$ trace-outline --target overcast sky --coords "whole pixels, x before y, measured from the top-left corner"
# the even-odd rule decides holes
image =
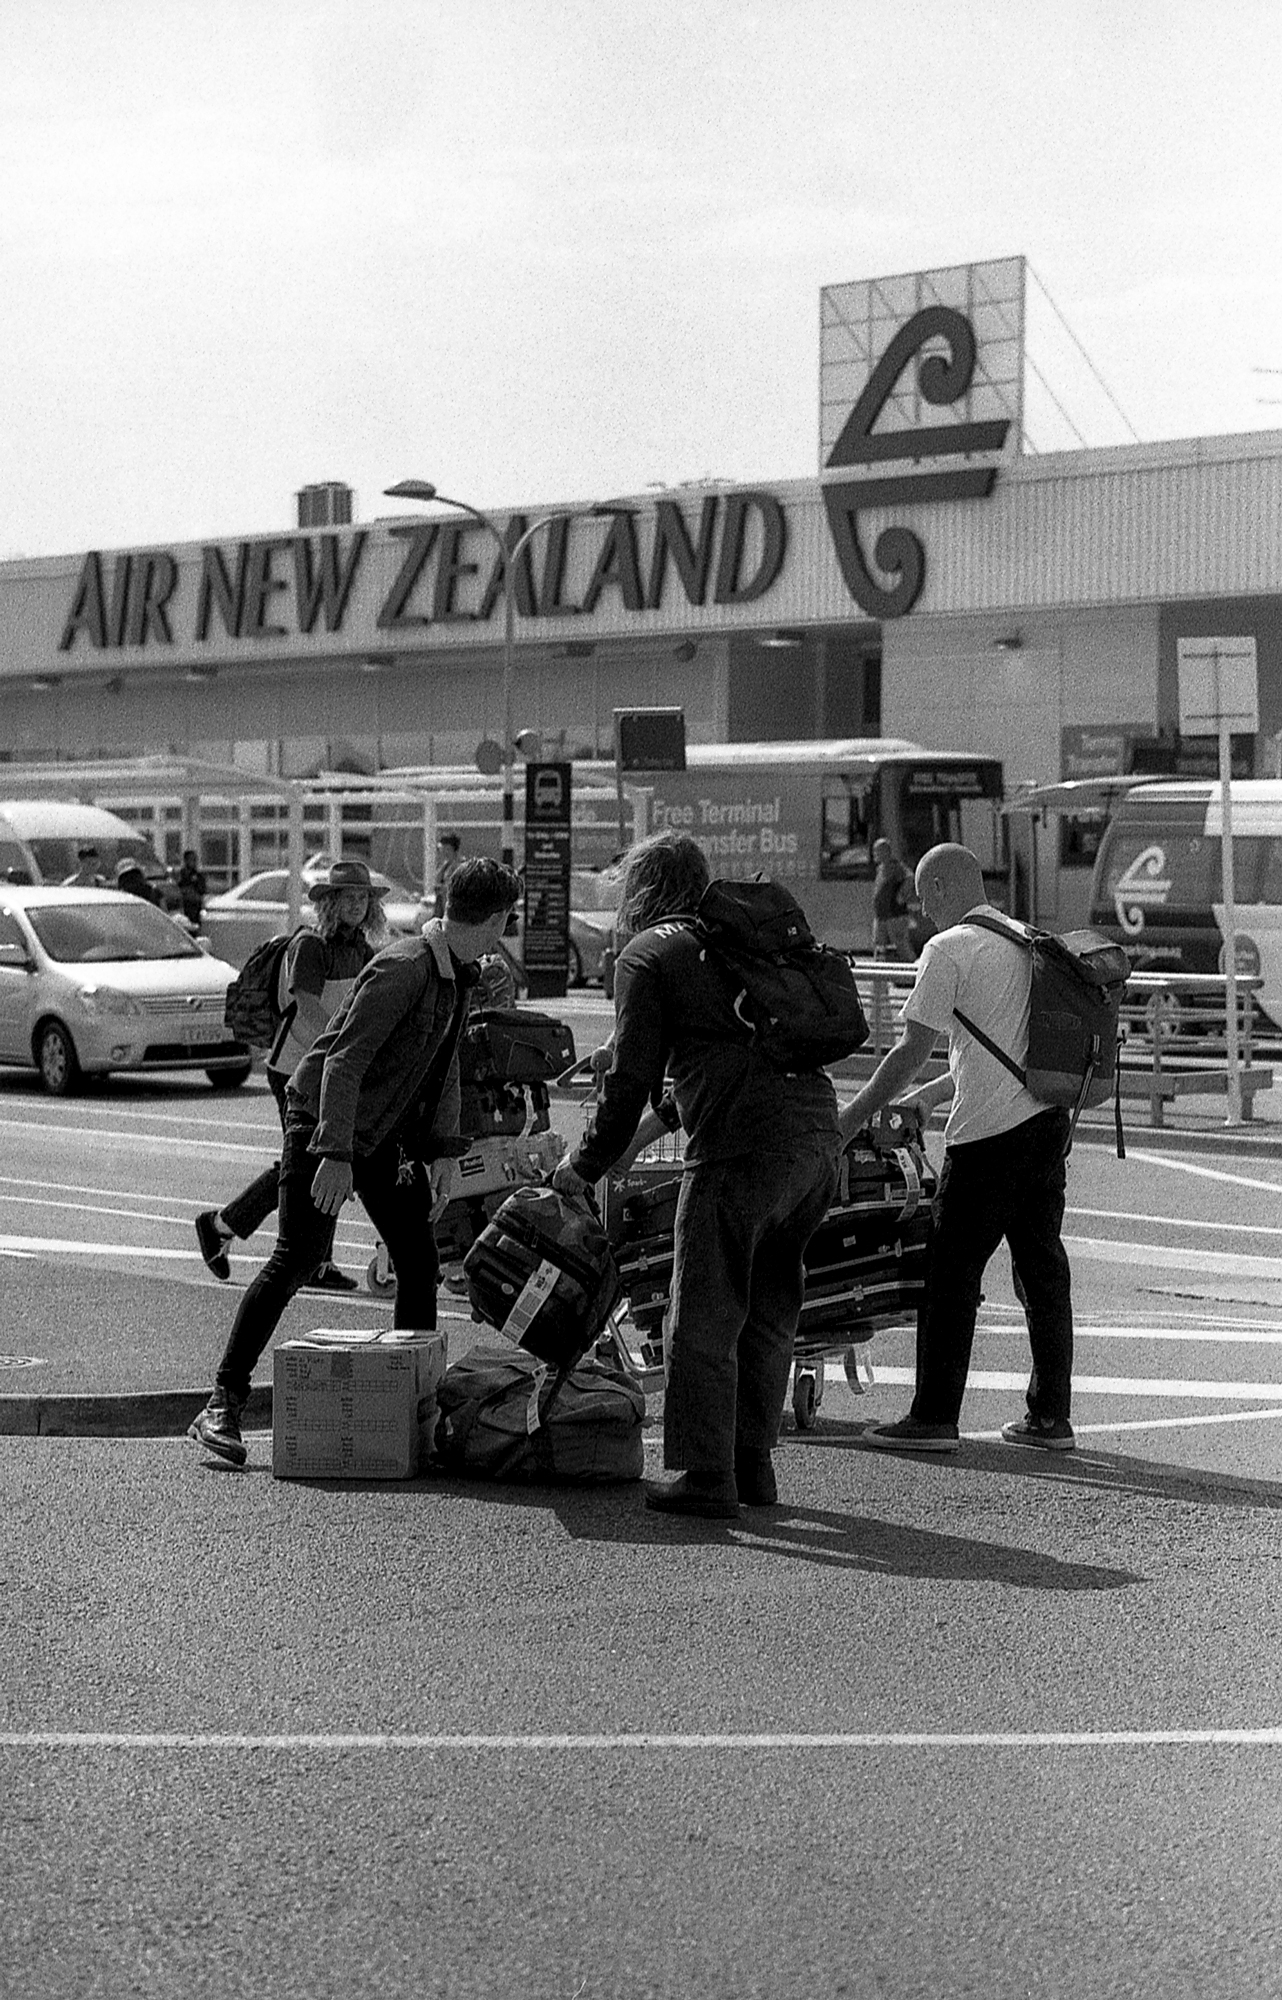
[[[380,489],[410,475],[494,509],[638,492],[650,482],[806,478],[817,470],[818,292],[824,284],[1021,253],[1070,323],[1143,440],[1281,426],[1282,344],[1282,0],[715,0],[0,0],[1,556],[42,554],[289,529],[297,486],[334,477],[354,485],[361,519],[392,510]],[[1074,357],[1035,286],[1028,343],[1090,444],[1123,442],[1130,434]]]

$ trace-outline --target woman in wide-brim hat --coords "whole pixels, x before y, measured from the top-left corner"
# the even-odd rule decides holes
[[[284,1121],[286,1084],[300,1060],[346,999],[359,973],[386,940],[382,903],[387,888],[373,881],[367,866],[361,861],[338,861],[307,891],[316,919],[299,930],[288,945],[279,978],[282,1021],[267,1061],[267,1080]],[[277,1206],[278,1161],[221,1209],[206,1211],[196,1217],[197,1238],[205,1264],[222,1281],[230,1276],[228,1245],[232,1238],[248,1239]],[[332,1250],[310,1281],[328,1290],[351,1291],[357,1284],[332,1262]]]
[[[332,863],[325,878],[312,884],[307,893],[316,910],[316,927],[323,938],[332,939],[340,929],[359,932],[374,950],[386,938],[381,902],[388,892],[386,886],[375,883],[366,864],[359,861],[339,861]]]

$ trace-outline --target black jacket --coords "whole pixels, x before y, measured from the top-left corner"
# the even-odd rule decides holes
[[[775,1071],[752,1051],[749,1036],[733,1012],[731,990],[688,925],[672,919],[630,938],[615,965],[615,1062],[603,1081],[601,1102],[588,1135],[571,1156],[569,1165],[586,1180],[597,1181],[626,1148],[649,1101],[661,1091],[666,1071],[670,1076],[686,1137],[685,1158],[692,1163],[791,1150],[792,1144],[819,1136],[838,1146],[836,1097],[830,1079],[821,1071],[799,1077]]]

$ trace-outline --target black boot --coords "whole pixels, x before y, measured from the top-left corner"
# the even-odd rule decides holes
[[[647,1482],[645,1504],[652,1511],[715,1519],[737,1519],[739,1514],[739,1502],[736,1496],[734,1477],[725,1474],[684,1472],[677,1479],[665,1483]]]
[[[215,1388],[206,1406],[198,1415],[189,1428],[187,1435],[224,1463],[238,1467],[244,1466],[247,1458],[247,1450],[242,1438],[240,1427],[241,1402],[224,1389]]]
[[[770,1451],[738,1449],[735,1456],[735,1477],[739,1501],[744,1504],[756,1507],[772,1507],[778,1505],[778,1489]]]

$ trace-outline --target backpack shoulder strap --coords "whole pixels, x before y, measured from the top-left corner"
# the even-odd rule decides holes
[[[954,1008],[954,1017],[1022,1086],[1027,1087],[1026,1071],[1022,1068],[959,1009]]]

